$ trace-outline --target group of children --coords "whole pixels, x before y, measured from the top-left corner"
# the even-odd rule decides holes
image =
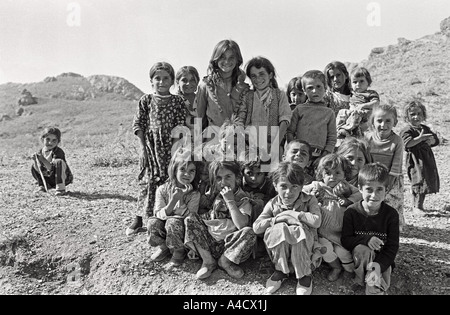
[[[180,266],[186,257],[203,260],[196,275],[197,279],[207,279],[218,266],[232,277],[241,278],[244,273],[239,264],[251,257],[267,253],[274,265],[275,271],[266,282],[267,291],[273,294],[293,272],[298,280],[296,291],[301,296],[312,292],[312,273],[323,261],[332,267],[327,280],[336,281],[344,269],[347,275],[354,274],[355,285],[366,285],[366,294],[386,293],[399,244],[399,234],[404,225],[403,210],[403,151],[407,152],[407,173],[411,183],[415,209],[423,209],[425,195],[439,192],[439,177],[431,147],[439,145],[439,139],[424,123],[426,116],[425,106],[417,100],[408,103],[404,110],[404,118],[408,125],[398,136],[393,130],[399,120],[396,106],[380,104],[379,93],[369,89],[372,79],[366,68],[357,68],[349,74],[343,62],[331,62],[324,71],[312,70],[290,81],[285,94],[277,85],[274,65],[265,57],[254,57],[247,63],[245,72],[240,68],[243,62],[239,46],[233,40],[223,40],[216,45],[209,63],[207,76],[201,80],[196,69],[191,66],[182,67],[176,74],[170,63],[158,62],[150,68],[150,77],[153,93],[144,95],[139,101],[133,121],[133,130],[140,144],[138,214],[125,233],[129,235],[146,230],[149,244],[157,249],[150,258],[158,262],[171,255],[169,266]],[[64,181],[61,174],[68,169],[62,158],[48,156],[48,150],[55,152],[61,136],[56,136],[56,146],[48,146],[53,134],[50,130],[42,138],[46,147],[39,153],[32,172],[41,187],[43,181],[60,191],[72,179]],[[188,141],[176,150],[173,130],[177,128],[202,137],[199,148]],[[219,140],[214,159],[206,159],[203,153],[206,141],[212,139],[212,133]],[[247,130],[244,152],[238,152],[236,130]],[[277,152],[279,159],[265,160],[262,148]],[[249,158],[249,149],[253,145],[258,151],[256,158]],[[223,130],[228,128],[234,137],[223,136]],[[175,96],[170,90],[174,84],[179,88]],[[233,150],[232,159],[225,152]],[[245,82],[246,75],[252,86]],[[145,230],[143,218],[147,218]]]

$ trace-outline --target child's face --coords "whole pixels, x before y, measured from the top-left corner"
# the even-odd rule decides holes
[[[233,51],[231,50],[227,50],[218,60],[217,64],[219,69],[222,73],[222,75],[224,75],[231,74],[237,64],[237,59]]]
[[[351,168],[351,177],[353,178],[358,175],[360,169],[365,165],[366,161],[365,157],[362,151],[356,148],[353,148],[343,156],[350,162]]]
[[[302,104],[306,102],[307,97],[303,90],[300,90],[296,88],[294,88],[290,93],[290,97],[293,103],[297,105]]]
[[[352,78],[352,87],[355,92],[359,92],[359,93],[367,91],[367,90],[369,86],[368,82],[365,76],[358,76]]]
[[[332,83],[332,88],[336,90],[340,90],[344,85],[347,79],[347,77],[342,71],[337,68],[336,68],[328,71],[328,76],[330,80]]]
[[[47,134],[42,140],[44,146],[46,151],[48,151],[54,149],[59,143],[59,141],[56,135],[52,134]]]
[[[395,125],[395,118],[393,114],[389,112],[387,112],[383,110],[376,110],[374,114],[373,120],[373,124],[375,132],[376,132],[381,139],[385,139],[390,135],[392,130]]]
[[[237,182],[236,174],[234,174],[231,170],[222,167],[218,169],[216,177],[215,176],[215,181],[216,189],[220,191],[221,190],[226,186],[230,188],[234,193],[237,189],[236,180]]]
[[[195,77],[190,73],[184,73],[177,83],[182,93],[186,95],[195,93],[198,85],[198,82]]]
[[[380,207],[386,196],[386,188],[384,184],[377,181],[369,181],[364,185],[360,186],[359,189],[362,195],[363,199],[363,205],[367,207],[370,210],[378,210]]]
[[[303,168],[305,168],[308,164],[310,160],[309,152],[308,147],[306,144],[300,143],[292,143],[289,148],[284,155],[284,161],[294,162],[298,164]]]
[[[265,178],[265,173],[261,172],[260,168],[258,167],[254,167],[250,168],[246,167],[243,172],[244,178],[245,183],[252,188],[257,188],[261,186],[264,182]]]
[[[288,206],[293,205],[298,198],[302,190],[303,186],[303,185],[292,184],[286,177],[282,176],[274,185],[275,189],[277,193],[280,197],[283,203],[283,204]]]
[[[256,90],[264,91],[266,88],[270,86],[270,83],[273,77],[273,73],[269,74],[265,68],[263,67],[259,68],[259,69],[255,67],[251,67],[250,72],[250,78],[253,85]]]
[[[187,165],[183,165],[177,168],[176,174],[176,178],[180,187],[184,187],[186,185],[190,184],[194,180],[196,173],[196,166],[192,163],[188,163]]]
[[[325,93],[325,87],[322,81],[318,78],[306,78],[304,82],[304,86],[305,92],[310,102],[316,103],[319,102],[323,101],[323,100]]]
[[[167,71],[163,70],[157,70],[151,80],[151,84],[153,89],[157,94],[162,95],[166,95],[170,94],[170,89],[173,84],[173,81],[170,75]]]
[[[333,169],[329,168],[325,169],[323,172],[323,181],[325,185],[331,188],[333,188],[340,182],[345,179],[345,175],[343,170],[341,166],[338,166]]]
[[[418,127],[424,120],[424,116],[422,110],[418,107],[413,107],[409,109],[408,114],[408,120],[412,126]]]

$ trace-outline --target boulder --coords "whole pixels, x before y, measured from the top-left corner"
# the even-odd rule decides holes
[[[30,105],[37,104],[37,98],[33,96],[32,95],[28,90],[24,89],[21,94],[23,95],[19,98],[18,103],[19,106],[25,106]]]

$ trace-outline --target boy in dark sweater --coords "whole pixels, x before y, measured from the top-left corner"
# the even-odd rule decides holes
[[[395,259],[399,248],[399,216],[396,210],[384,202],[389,176],[388,169],[379,163],[371,163],[364,166],[360,171],[358,177],[359,189],[363,197],[361,201],[348,207],[344,215],[341,242],[344,247],[352,253],[355,264],[355,285],[365,286],[366,295],[385,294],[390,285],[390,278]]]

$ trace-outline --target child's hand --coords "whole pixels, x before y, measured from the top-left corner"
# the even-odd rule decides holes
[[[378,251],[381,250],[381,249],[384,244],[384,242],[382,240],[375,236],[374,236],[369,240],[368,245],[368,246],[370,249]]]
[[[149,166],[148,159],[148,154],[146,149],[142,149],[141,154],[140,152],[139,163],[141,166],[141,167],[145,168]]]
[[[294,211],[285,211],[276,216],[275,224],[276,223],[278,223],[283,222],[289,225],[301,225],[300,221],[298,219],[298,213]],[[294,212],[294,215],[292,215],[292,212]]]
[[[431,134],[426,134],[424,133],[424,129],[421,129],[421,131],[418,137],[414,138],[417,140],[421,142],[424,141],[428,141],[432,139],[433,139],[433,135]]]
[[[227,186],[225,186],[220,192],[225,202],[234,201],[234,194],[231,188]]]
[[[350,185],[345,181],[341,181],[333,188],[333,192],[336,196],[341,197],[347,198],[351,195],[352,191],[351,192]]]
[[[339,203],[341,207],[347,207],[353,203],[348,199],[344,197],[338,197],[338,203]]]

